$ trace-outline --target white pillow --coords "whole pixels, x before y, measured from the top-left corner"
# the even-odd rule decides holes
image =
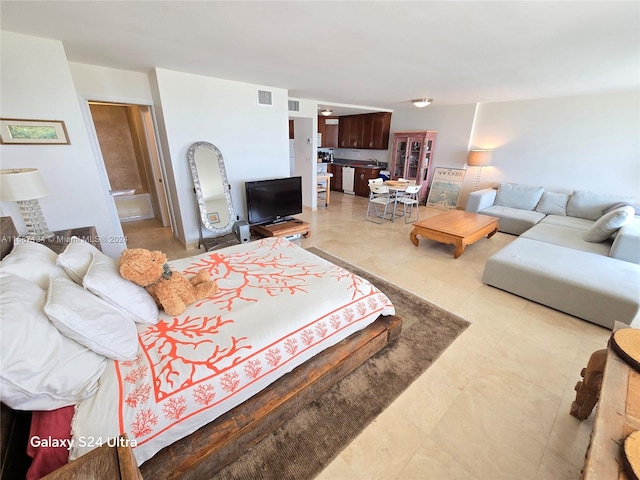
[[[85,276],[93,258],[93,254],[100,251],[90,243],[83,240],[75,236],[72,236],[69,243],[63,252],[58,255],[57,262],[66,272],[70,278],[78,284],[82,285],[84,276]]]
[[[138,350],[138,337],[135,323],[113,307],[69,279],[58,278],[51,276],[44,312],[58,329],[63,334],[97,353],[116,360],[131,360],[136,358]]]
[[[630,221],[634,217],[635,211],[632,206],[625,206],[614,210],[600,217],[584,235],[584,240],[588,242],[595,243],[603,242],[609,238],[620,228]]]
[[[544,191],[543,187],[526,186],[517,184],[501,183],[496,194],[494,205],[502,206],[525,210],[533,211],[538,203]]]
[[[60,333],[43,312],[46,293],[35,284],[15,275],[0,273],[0,355],[0,400],[12,408],[22,410],[51,410],[78,403],[94,395],[98,388],[98,380],[106,365],[106,359]]]
[[[159,314],[157,305],[149,293],[142,287],[122,277],[118,271],[118,262],[100,252],[95,252],[93,260],[83,280],[84,287],[115,307],[133,321],[145,324],[156,324],[159,320]]]
[[[15,239],[13,248],[10,254],[5,257],[0,263],[0,271],[13,274],[35,283],[44,290],[48,289],[49,279],[49,275],[60,276],[68,278],[64,270],[56,264],[57,254],[45,245],[24,239]]]
[[[545,191],[542,194],[541,198],[536,207],[535,211],[549,215],[553,215],[566,216],[566,208],[570,195],[566,194]]]

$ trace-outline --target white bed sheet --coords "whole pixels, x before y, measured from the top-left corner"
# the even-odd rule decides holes
[[[124,362],[109,361],[96,395],[77,406],[72,426],[71,460],[125,432],[131,441],[139,465],[163,448],[193,432],[244,401],[313,356],[373,322],[380,315],[393,315],[395,311],[389,299],[369,282],[283,239],[267,238],[172,262],[171,267],[188,275],[205,268],[218,283],[220,290],[216,295],[191,306],[180,317],[170,317],[161,311],[161,321],[155,326],[139,325],[139,353],[136,361]]]

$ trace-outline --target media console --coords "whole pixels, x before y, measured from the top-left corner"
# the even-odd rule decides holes
[[[275,223],[265,224],[262,225],[258,224],[251,226],[251,233],[264,237],[270,237],[274,236],[281,237],[298,237],[302,236],[306,238],[310,236],[311,232],[309,223],[293,218],[287,220]]]

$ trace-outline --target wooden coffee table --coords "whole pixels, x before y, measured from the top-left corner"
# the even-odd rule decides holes
[[[410,235],[410,239],[414,245],[418,246],[418,235],[441,243],[452,244],[456,247],[453,258],[458,258],[464,253],[465,247],[484,237],[491,238],[498,230],[498,218],[485,215],[466,212],[459,210],[452,210],[415,223]]]

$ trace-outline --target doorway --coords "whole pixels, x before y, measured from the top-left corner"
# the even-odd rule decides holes
[[[115,203],[120,222],[125,223],[155,218],[164,227],[170,226],[170,217],[153,121],[150,106],[142,105],[95,101],[88,100],[88,103],[109,185],[109,191]]]

